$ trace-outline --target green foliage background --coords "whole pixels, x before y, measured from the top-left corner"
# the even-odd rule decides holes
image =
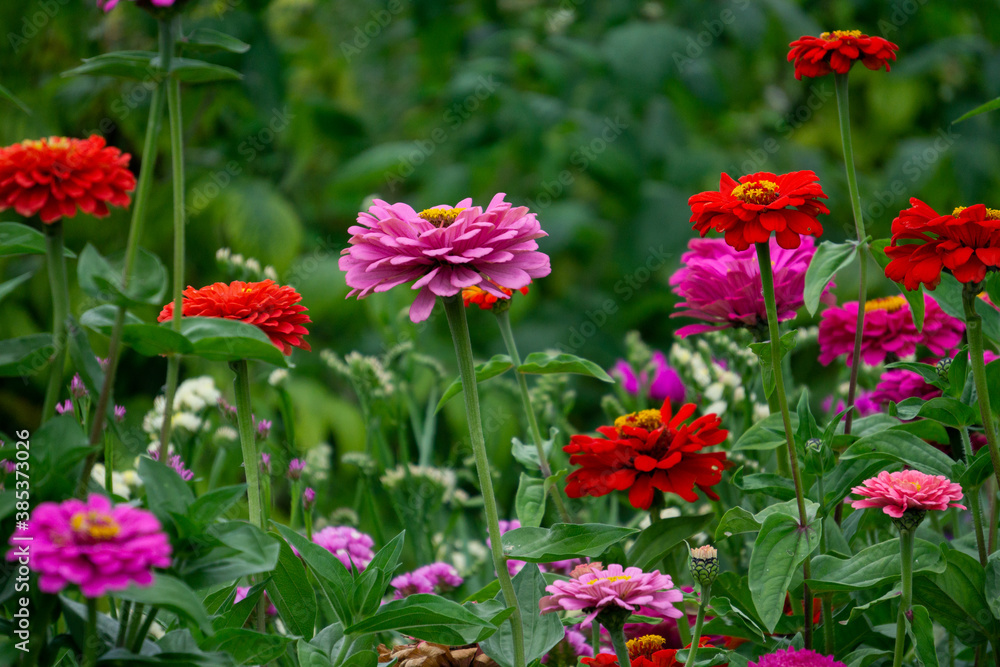
[[[675,301],[666,282],[691,234],[687,196],[717,186],[719,173],[813,169],[831,198],[825,237],[840,241],[852,232],[831,78],[798,82],[785,58],[790,40],[829,29],[857,28],[899,43],[899,59],[888,75],[857,67],[850,77],[855,148],[869,228],[875,237],[887,237],[892,217],[915,195],[942,209],[977,202],[1000,205],[1000,114],[987,114],[953,127],[952,120],[1000,93],[1000,7],[997,2],[845,1],[810,3],[769,0],[630,2],[501,0],[465,1],[192,0],[183,28],[215,27],[253,45],[247,54],[206,57],[244,73],[243,82],[184,87],[189,231],[187,283],[198,286],[226,278],[213,258],[222,245],[276,267],[283,281],[297,286],[311,312],[313,349],[378,351],[408,338],[453,368],[449,337],[439,311],[426,325],[412,326],[404,314],[412,296],[403,288],[358,303],[351,301],[336,262],[356,213],[371,196],[406,201],[419,208],[469,197],[484,203],[498,191],[536,211],[549,235],[541,247],[553,257],[553,272],[512,308],[523,353],[558,345],[608,366],[621,353],[624,332],[638,328],[654,346],[668,347]],[[0,3],[3,39],[0,81],[27,104],[31,115],[0,101],[0,140],[4,145],[44,135],[102,133],[138,161],[149,101],[149,85],[106,78],[59,76],[85,58],[113,50],[154,48],[156,23],[126,0],[106,17],[90,0],[36,0]],[[360,447],[364,429],[347,385],[334,381],[317,356],[296,352],[292,391],[303,421],[299,428],[303,446],[329,439],[338,453]],[[51,325],[48,286],[41,256],[0,260],[3,280],[35,269],[34,279],[2,303],[0,339],[45,330]],[[138,420],[163,382],[165,362],[126,352],[116,392]],[[144,245],[169,262],[172,236],[166,130]],[[35,425],[43,389],[42,376],[0,384],[0,419],[6,429]],[[92,241],[105,255],[124,247],[129,212],[117,211],[107,220],[78,217],[65,225],[71,249]],[[500,351],[501,343],[489,314],[470,312],[479,358]],[[226,369],[191,361],[183,373],[209,372],[227,384]],[[581,404],[594,407],[598,388],[580,381]],[[845,301],[856,289],[851,275],[841,275],[837,291]],[[71,278],[76,317],[89,306]],[[668,262],[650,274],[642,267],[663,253]],[[495,432],[492,446],[501,449],[515,432]],[[893,289],[881,278],[874,295]],[[819,371],[805,363],[795,374]]]

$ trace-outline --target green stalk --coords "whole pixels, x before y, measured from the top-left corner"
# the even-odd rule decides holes
[[[54,352],[42,410],[41,423],[46,422],[54,416],[64,376],[67,343],[66,320],[69,314],[69,298],[66,265],[64,251],[62,221],[57,221],[49,224],[44,224],[47,267],[52,296],[53,312],[53,340]]]
[[[619,627],[614,629],[608,627],[613,646],[618,660],[619,667],[631,667],[631,663],[624,632],[623,627]]]
[[[786,438],[786,445],[796,496],[800,525],[804,530],[808,524],[801,473],[799,468],[784,385],[781,361],[781,348],[772,269],[769,242],[756,243],[769,330],[772,368],[775,386],[774,391],[777,397]],[[804,612],[804,642],[807,649],[812,649],[812,595],[808,585],[803,584]],[[809,556],[803,561],[803,572],[805,581],[810,578],[811,569]]]
[[[158,610],[157,608],[152,608],[139,628],[137,634],[133,640],[131,649],[134,654],[139,654],[141,650],[143,642],[147,635],[157,614]]]
[[[985,568],[988,556],[985,542],[980,494],[980,487],[973,489],[967,489],[966,494],[973,516],[973,520],[977,541],[977,546],[980,563]],[[963,446],[963,452],[966,464],[970,465],[973,457],[971,442],[967,427],[962,426],[959,430]]]
[[[105,488],[110,496],[113,492],[113,442],[110,433],[105,432],[104,453],[105,479]]]
[[[526,415],[531,433],[539,458],[541,474],[545,480],[552,476],[552,470],[542,444],[543,440],[535,413],[531,401],[526,379],[524,373],[517,372],[517,368],[521,365],[521,361],[513,334],[509,316],[509,302],[498,302],[493,308],[507,351],[513,363],[518,382],[522,405]],[[560,517],[564,523],[573,523],[562,497],[562,492],[557,484],[552,484],[550,491]]]
[[[911,529],[900,529],[901,570],[902,580],[902,594],[897,619],[896,637],[893,663],[893,667],[901,667],[906,639],[906,616],[912,604],[912,578],[914,541],[915,527]]]
[[[289,524],[291,528],[296,528],[299,522],[299,518],[301,510],[301,480],[294,480],[291,484],[291,498],[290,517]]]
[[[685,667],[692,667],[695,662],[696,654],[700,644],[703,626],[707,608],[711,597],[711,584],[704,584],[702,586],[700,603],[693,634],[687,659],[685,663]]]
[[[296,444],[294,421],[292,404],[290,395],[286,388],[283,386],[278,388],[282,418],[289,452],[296,458],[299,454]]]
[[[122,602],[122,604],[119,616],[119,630],[115,645],[118,647],[125,647],[126,632],[130,617],[132,605],[132,602],[127,600]]]
[[[600,624],[596,619],[591,622],[591,645],[592,653],[594,657],[598,656],[600,652],[600,638],[601,634],[600,629]]]
[[[845,434],[850,434],[853,422],[854,412],[853,406],[856,396],[865,313],[864,306],[867,299],[867,253],[865,244],[866,234],[862,213],[860,195],[855,167],[851,134],[848,89],[848,74],[835,73],[835,90],[838,110],[838,114],[850,199],[858,243],[859,265],[859,304],[847,400],[850,410],[846,416],[845,427]]]
[[[496,499],[494,494],[489,463],[484,438],[471,342],[464,306],[460,295],[442,298],[455,348],[466,407],[471,442],[483,499],[492,557],[497,576],[506,604],[514,610],[510,618],[514,652],[514,667],[525,667],[525,648],[521,612],[503,552]]]
[[[791,466],[789,460],[787,449],[779,447],[775,449],[777,460],[777,470],[778,474],[786,478],[791,477]],[[776,392],[773,392],[767,397],[770,414],[776,414],[780,413],[780,407],[777,398]]]
[[[82,663],[82,667],[93,667],[96,663],[96,654],[97,646],[100,640],[97,634],[97,598],[87,598],[87,618],[83,650]]]
[[[168,112],[170,135],[172,166],[174,247],[173,278],[173,301],[174,307],[171,328],[178,333],[181,329],[183,292],[185,285],[184,277],[185,269],[185,234],[186,228],[183,124],[180,85],[180,81],[175,78],[170,78],[167,85]],[[168,360],[164,415],[159,446],[161,460],[165,460],[172,427],[173,402],[179,378],[180,354],[171,354]],[[176,15],[170,21],[170,30],[175,37],[180,31],[180,15]]]
[[[144,225],[158,149],[158,138],[161,128],[164,106],[164,80],[157,80],[152,92],[140,167],[133,203],[132,214],[122,274],[122,287],[128,287]],[[80,497],[85,493],[90,475],[97,456],[96,448],[100,441],[113,389],[121,348],[121,343],[126,311],[125,307],[119,307],[112,329],[109,346],[107,369],[99,396],[93,425],[90,434],[89,442],[95,449],[86,459],[81,477],[75,494]],[[161,65],[164,69],[170,65],[174,48],[174,35],[167,22],[159,21],[159,54]]]
[[[835,631],[833,623],[832,593],[826,593],[822,595],[822,620],[823,624],[825,652],[832,656],[835,652]]]

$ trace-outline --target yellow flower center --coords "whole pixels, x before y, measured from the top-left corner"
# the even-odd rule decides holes
[[[662,422],[659,410],[648,409],[618,417],[615,421],[615,427],[620,431],[625,426],[642,428],[648,431],[652,431],[662,426]]]
[[[766,205],[775,201],[779,196],[779,187],[776,183],[766,180],[758,180],[739,184],[732,190],[731,195],[747,203],[759,205]]]
[[[438,227],[445,227],[455,222],[458,216],[466,208],[434,208],[421,211],[417,216],[433,224]]]
[[[108,540],[116,536],[120,531],[120,526],[111,515],[91,510],[74,514],[71,518],[72,529],[76,532],[83,533],[96,540]]]
[[[994,209],[986,208],[986,220],[1000,220],[1000,210]],[[961,206],[954,208],[952,215],[958,217],[962,211],[969,207]]]
[[[630,580],[632,576],[628,575],[619,575],[615,576],[612,576],[600,578],[596,578],[586,583],[589,585],[593,585],[603,581],[612,582]]]
[[[889,313],[897,312],[907,306],[907,300],[901,295],[895,295],[893,296],[878,298],[867,301],[864,308],[866,313],[874,311],[885,311]]]
[[[61,148],[65,149],[70,147],[70,142],[68,138],[55,136],[34,140],[25,140],[21,142],[24,147],[36,150],[40,150],[46,147],[55,148]]]
[[[921,489],[921,485],[917,482],[907,481],[900,481],[896,483],[897,488],[906,486],[913,491],[918,491]]]
[[[630,658],[633,660],[641,656],[652,660],[652,654],[662,649],[665,642],[663,637],[656,635],[646,635],[627,641],[626,644]]]
[[[819,36],[823,39],[828,40],[832,40],[846,38],[858,38],[862,36],[862,32],[859,30],[837,30],[830,32],[824,32]]]

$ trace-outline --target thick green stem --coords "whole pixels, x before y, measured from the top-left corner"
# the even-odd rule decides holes
[[[775,450],[777,459],[777,471],[779,475],[787,478],[791,477],[791,469],[787,449],[779,447]],[[776,414],[780,413],[780,407],[778,403],[776,393],[773,392],[767,397],[770,414]]]
[[[822,595],[822,616],[825,652],[829,655],[833,655],[835,651],[835,630],[833,622],[832,594],[826,593]]]
[[[484,438],[471,342],[464,305],[460,296],[442,298],[455,348],[466,407],[471,442],[483,499],[492,557],[501,590],[507,605],[514,610],[510,618],[514,652],[514,667],[525,667],[525,650],[521,612],[503,552],[496,499],[494,494],[490,468]]]
[[[132,208],[132,214],[122,273],[122,285],[124,289],[129,284],[144,226],[158,150],[158,143],[164,108],[164,80],[160,78],[154,82],[138,178]],[[96,449],[102,434],[113,390],[120,354],[126,311],[125,307],[119,307],[112,329],[109,346],[107,369],[97,403],[95,416],[90,435],[90,445],[95,448],[86,460],[76,492],[77,497],[84,495],[97,454]],[[174,35],[168,23],[162,20],[159,25],[159,54],[161,66],[170,64],[174,48]]]
[[[795,489],[800,525],[804,530],[808,525],[808,520],[801,477],[793,435],[787,398],[785,391],[781,361],[781,347],[769,242],[756,243],[769,330],[772,369],[776,394],[785,432],[788,457]],[[808,586],[803,584],[804,610],[804,642],[806,648],[812,649],[812,595]],[[803,562],[803,573],[806,580],[810,578],[810,559],[808,555]]]
[[[912,603],[912,579],[914,539],[915,529],[900,529],[900,542],[902,589],[902,593],[897,620],[896,634],[893,667],[901,667],[906,640],[906,618]]]
[[[591,637],[590,637],[592,654],[595,658],[600,652],[600,639],[601,637],[600,624],[596,619],[591,622]]]
[[[631,667],[631,663],[626,641],[623,626],[616,628],[608,628],[614,650],[618,659],[618,663],[619,667]]]
[[[118,647],[125,647],[126,635],[131,613],[132,602],[127,600],[122,602],[122,604],[119,616],[119,630],[115,645]]]
[[[299,522],[299,518],[301,510],[301,480],[293,480],[291,484],[291,493],[290,516],[289,525],[293,528],[297,528]]]
[[[113,468],[114,464],[113,455],[114,445],[110,434],[105,431],[104,455],[105,477],[105,488],[110,496],[113,492]]]
[[[136,654],[140,653],[144,641],[154,621],[158,611],[158,608],[152,608],[139,628],[136,635],[133,639],[131,647],[132,652]]]
[[[980,487],[966,489],[966,494],[973,516],[974,529],[976,534],[979,559],[982,566],[986,567],[988,555],[985,542],[980,494]],[[971,464],[973,453],[970,439],[967,427],[962,426],[959,430],[963,446],[963,452],[966,464]]]
[[[96,659],[97,647],[100,641],[97,632],[97,598],[87,598],[87,618],[81,667],[93,667],[96,663]]]
[[[851,367],[847,401],[849,407],[853,406],[856,395],[865,312],[864,305],[867,299],[867,252],[865,244],[866,234],[861,205],[861,200],[855,167],[851,134],[848,89],[848,73],[835,75],[835,88],[838,110],[838,114],[848,185],[849,195],[858,243],[859,263],[859,305]],[[850,434],[853,422],[854,411],[853,407],[847,414],[845,424],[845,434]]]
[[[67,341],[66,320],[69,314],[69,298],[66,265],[64,251],[62,221],[58,221],[44,225],[46,248],[46,259],[53,304],[53,340],[54,352],[42,410],[41,423],[53,418],[63,382],[65,367]]]
[[[552,476],[552,470],[543,447],[543,439],[531,401],[526,379],[524,373],[516,372],[522,405],[526,415],[531,433],[539,458],[541,474],[545,480]],[[495,315],[507,350],[515,369],[521,365],[521,361],[513,334],[509,316],[509,306],[505,307],[494,307],[493,311]],[[561,519],[566,523],[573,522],[566,507],[558,484],[552,484],[550,490],[551,494]]]
[[[709,604],[711,596],[711,584],[703,585],[702,586],[700,603],[689,651],[687,659],[685,663],[685,667],[692,667],[695,662],[696,656],[701,639],[703,626],[707,608]]]

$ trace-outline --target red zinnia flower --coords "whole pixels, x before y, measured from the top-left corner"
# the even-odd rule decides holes
[[[767,242],[774,231],[779,246],[788,250],[800,246],[800,235],[821,236],[823,229],[816,217],[821,213],[826,215],[829,211],[818,199],[826,197],[813,171],[798,171],[780,175],[764,172],[742,176],[738,183],[726,174],[721,175],[719,191],[709,191],[693,195],[688,202],[692,210],[691,222],[703,238],[711,228],[724,233],[726,242],[738,251],[746,250],[751,244]]]
[[[627,642],[627,646],[631,663],[635,667],[674,667],[681,664],[676,659],[676,655],[679,649],[660,649],[665,642],[663,638],[655,635],[648,635]],[[589,667],[618,667],[618,658],[614,654],[601,653],[594,657],[582,657],[581,662]],[[701,637],[699,647],[704,648],[713,647],[709,637]],[[690,643],[684,648],[690,648]]]
[[[472,304],[478,305],[481,310],[491,310],[500,298],[476,285],[462,289],[462,296],[466,308]],[[498,285],[492,285],[509,298],[515,291]],[[529,290],[528,285],[518,289],[521,294],[526,295]]]
[[[1000,211],[989,209],[981,204],[965,208],[959,207],[950,215],[941,215],[919,199],[911,198],[911,208],[901,212],[892,225],[892,243],[884,250],[891,260],[884,273],[891,280],[903,283],[907,290],[916,290],[922,282],[931,291],[940,283],[942,271],[948,270],[961,283],[978,283],[984,281],[987,271],[1000,269]],[[917,241],[900,245],[900,241]]]
[[[599,497],[615,491],[629,490],[629,501],[636,508],[647,509],[651,506],[655,490],[676,494],[690,502],[697,501],[696,486],[712,499],[719,499],[710,487],[720,482],[727,460],[725,452],[702,453],[702,448],[720,444],[728,435],[728,431],[719,428],[721,421],[715,413],[701,416],[689,424],[684,423],[696,410],[695,404],[685,404],[673,415],[669,398],[659,410],[645,410],[618,418],[614,425],[597,428],[603,437],[575,435],[563,450],[571,455],[570,464],[582,466],[568,475],[566,489],[567,496],[577,498],[587,495]]]
[[[291,286],[280,286],[269,279],[261,282],[251,282],[235,281],[230,284],[216,283],[197,290],[190,286],[183,292],[182,315],[186,317],[194,316],[213,317],[238,320],[257,326],[268,336],[272,343],[287,355],[291,353],[293,345],[308,351],[312,348],[301,336],[308,335],[308,331],[303,325],[311,322],[306,307],[300,304],[301,297]],[[174,303],[166,304],[158,317],[159,323],[173,318]]]
[[[78,209],[97,217],[109,215],[108,204],[123,207],[130,205],[129,193],[135,189],[136,179],[128,169],[130,155],[114,147],[107,147],[102,136],[94,135],[86,139],[53,137],[26,141],[0,149],[0,211],[13,207],[21,216],[28,217],[38,214],[43,223],[52,223],[62,218],[75,216]]]
[[[890,69],[889,61],[896,59],[895,53],[898,49],[897,45],[880,37],[862,34],[859,30],[824,32],[819,37],[803,36],[790,44],[791,49],[787,58],[789,62],[794,60],[795,76],[798,80],[804,76],[814,78],[835,72],[841,74],[847,74],[855,62],[861,61],[869,70],[880,70],[883,66],[888,73]]]

